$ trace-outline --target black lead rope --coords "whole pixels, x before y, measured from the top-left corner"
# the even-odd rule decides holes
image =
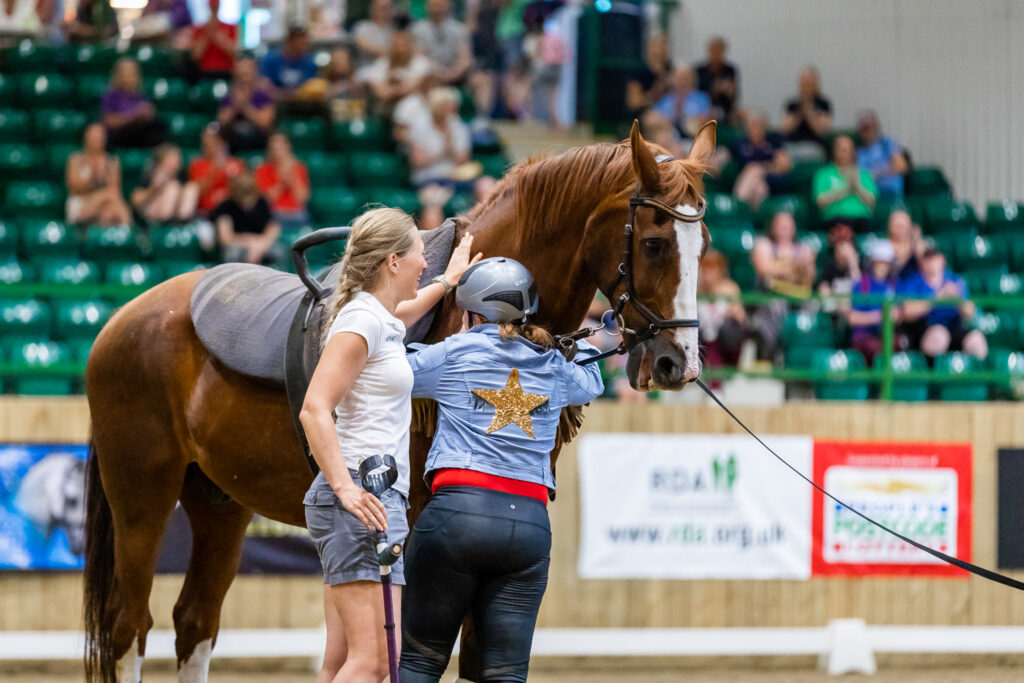
[[[1018,590],[1024,590],[1024,583],[999,573],[962,560],[924,545],[887,527],[848,505],[831,494],[805,475],[779,455],[741,421],[729,408],[725,406],[715,393],[700,380],[696,380],[697,385],[747,433],[783,464],[818,491],[837,504],[856,514],[861,518],[886,532],[942,561],[984,578]]]

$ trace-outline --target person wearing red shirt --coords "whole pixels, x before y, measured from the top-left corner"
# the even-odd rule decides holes
[[[218,19],[220,0],[209,0],[210,17],[204,25],[197,25],[192,28],[190,52],[198,77],[231,79],[234,64],[238,33],[237,26],[224,23]]]
[[[307,168],[294,155],[289,141],[284,134],[276,133],[269,138],[267,147],[268,155],[267,160],[256,171],[256,182],[260,191],[270,202],[275,220],[285,228],[302,227],[308,225],[308,214],[306,206],[310,196],[310,183]]]
[[[189,168],[189,180],[198,186],[199,194],[197,209],[200,213],[207,213],[227,198],[229,193],[228,185],[230,178],[245,170],[245,164],[241,160],[229,155],[226,143],[220,135],[215,123],[204,129],[201,140],[202,156],[192,162]]]

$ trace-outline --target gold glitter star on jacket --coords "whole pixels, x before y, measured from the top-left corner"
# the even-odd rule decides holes
[[[531,438],[535,438],[530,413],[534,409],[548,401],[549,397],[523,392],[519,379],[519,369],[513,369],[510,374],[503,390],[481,389],[473,389],[472,393],[495,407],[495,416],[485,433],[490,434],[512,423],[516,424]]]

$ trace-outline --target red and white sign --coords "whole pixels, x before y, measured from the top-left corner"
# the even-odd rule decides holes
[[[832,495],[863,514],[924,545],[970,562],[971,536],[972,449],[970,444],[954,443],[832,442],[815,440],[814,445],[814,480]],[[813,539],[812,570],[815,575],[967,575],[964,571],[947,564],[888,533],[815,491],[813,501]]]

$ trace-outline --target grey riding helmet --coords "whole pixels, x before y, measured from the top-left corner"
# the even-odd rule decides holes
[[[539,303],[537,288],[531,273],[520,263],[504,256],[484,259],[467,269],[459,280],[456,296],[457,305],[462,309],[481,315],[489,321],[497,323],[519,321],[525,321],[527,317],[537,312]]]

